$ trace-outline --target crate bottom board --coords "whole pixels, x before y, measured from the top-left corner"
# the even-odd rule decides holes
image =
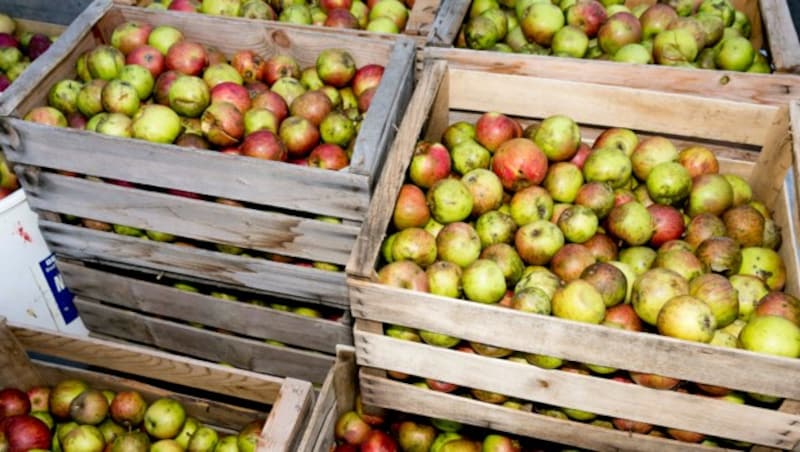
[[[178,279],[185,277],[190,280],[203,280],[209,283],[233,287],[237,286],[271,295],[340,308],[349,308],[349,302],[345,283],[346,275],[341,272],[332,272],[206,250],[147,240],[40,219],[40,229],[51,250],[55,253],[64,257],[118,267],[131,268],[141,271],[162,272]]]
[[[301,348],[328,353],[335,353],[337,343],[352,344],[352,330],[345,314],[338,320],[308,317],[261,306],[255,306],[245,301],[251,299],[253,294],[236,292],[239,301],[222,300],[211,295],[189,292],[175,288],[157,275],[128,272],[104,268],[94,268],[66,260],[60,260],[58,266],[71,292],[85,299],[100,300],[107,304],[153,316],[161,316],[182,321],[199,323],[212,328],[219,328],[256,339],[271,339]],[[282,299],[266,299],[256,296],[257,300],[267,303],[291,304]],[[207,287],[202,292],[206,293],[210,290],[226,291]],[[162,300],[171,300],[167,304]]]
[[[592,450],[607,451],[629,451],[656,450],[670,452],[711,450],[705,446],[595,426],[574,421],[568,421],[530,412],[503,407],[431,390],[424,389],[371,374],[362,368],[359,378],[364,403],[384,408],[436,418],[455,420],[462,423]]]
[[[262,342],[180,324],[105,305],[86,299],[76,298],[75,302],[83,322],[90,331],[142,344],[148,345],[214,362],[226,362],[236,367],[272,375],[284,376],[321,383],[334,361],[332,356],[314,352],[270,345]]]

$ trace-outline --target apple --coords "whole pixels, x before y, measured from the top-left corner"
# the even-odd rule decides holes
[[[750,319],[741,331],[738,339],[740,346],[746,350],[792,358],[800,358],[800,327],[784,317],[772,315],[755,316]]]
[[[606,21],[607,17],[606,11],[602,4],[595,0],[582,0],[577,2],[566,10],[565,16],[567,25],[578,27],[583,30],[587,37],[591,38],[595,37],[601,25]]]
[[[284,99],[277,93],[271,91],[267,91],[258,94],[252,98],[252,104],[251,108],[263,108],[272,112],[276,117],[278,123],[282,122],[289,114],[289,109]]]
[[[398,428],[398,443],[401,449],[406,452],[428,452],[434,442],[436,435],[436,431],[432,426],[418,423],[413,421],[403,421]]]
[[[651,325],[656,325],[663,306],[670,300],[676,297],[689,294],[689,285],[685,278],[671,270],[660,268],[653,268],[640,275],[634,282],[631,301],[636,312],[643,321]]]
[[[170,107],[177,113],[183,116],[190,117],[197,117],[201,115],[208,106],[210,102],[210,90],[204,80],[195,76],[187,76],[177,75],[168,88],[168,102]],[[171,73],[166,71],[161,77]],[[155,88],[158,89],[158,81]]]
[[[642,29],[639,20],[633,14],[626,12],[619,12],[610,16],[598,31],[597,36],[599,46],[608,54],[613,55],[626,44],[637,43],[641,41],[642,37]]]
[[[528,7],[524,14],[520,19],[520,27],[528,40],[538,44],[549,46],[555,33],[564,26],[565,22],[564,15],[558,6],[545,2],[537,2]]]
[[[220,82],[213,87],[210,92],[210,103],[221,102],[229,102],[235,105],[240,112],[244,113],[251,108],[251,100],[246,88],[240,84],[232,82]]]
[[[503,143],[513,138],[517,138],[521,136],[521,129],[516,121],[503,114],[496,112],[489,112],[482,115],[477,121],[475,127],[475,140],[491,152],[493,152]]]
[[[30,411],[49,411],[49,398],[51,390],[51,387],[47,386],[33,386],[26,391],[26,393],[30,403]],[[0,400],[2,400],[1,396]]]
[[[3,420],[0,433],[4,434],[7,444],[9,452],[20,451],[26,451],[34,449],[49,450],[51,446],[51,432],[47,425],[42,421],[36,417],[25,414],[11,416]]]
[[[378,282],[385,285],[417,291],[424,292],[428,292],[429,290],[427,275],[421,267],[415,263],[410,261],[399,261],[390,263],[379,270],[378,275]]]
[[[473,201],[471,193],[466,185],[459,180],[447,178],[436,182],[429,190],[426,196],[428,205],[430,209],[432,216],[438,222],[445,224],[461,221],[469,217],[473,209]]]
[[[17,415],[27,415],[31,410],[31,403],[27,394],[16,388],[8,387],[0,390],[0,419]]]
[[[56,418],[67,419],[70,413],[70,405],[74,399],[78,397],[83,392],[89,388],[88,384],[84,381],[72,379],[68,379],[60,382],[54,386],[50,393],[49,402],[50,411]]]
[[[180,403],[175,400],[167,398],[160,398],[155,401],[146,409],[143,420],[145,429],[150,436],[157,439],[165,439],[174,438],[180,431],[186,419],[186,413],[184,408]]]
[[[123,67],[119,75],[119,80],[127,83],[135,89],[140,101],[144,101],[145,99],[149,98],[153,90],[155,81],[152,74],[148,69],[138,65],[133,64],[129,64]]]
[[[498,264],[491,260],[485,259],[478,259],[464,269],[462,276],[463,291],[467,299],[482,303],[497,303],[502,299],[506,292],[505,277],[502,270]]]
[[[288,157],[288,152],[285,146],[275,133],[267,130],[260,130],[250,134],[245,138],[241,148],[241,155],[268,160],[286,161]]]
[[[337,420],[335,427],[335,434],[336,438],[352,445],[360,445],[367,440],[372,430],[370,426],[365,422],[361,418],[355,411],[348,411],[340,416]]]
[[[425,199],[425,195],[421,189],[415,185],[409,184],[404,184],[401,189],[394,207],[393,222],[396,228],[400,230],[411,227],[423,227],[430,220],[430,212]]]
[[[120,391],[115,396],[109,406],[109,414],[114,421],[125,426],[136,427],[144,420],[144,416],[147,406],[145,401],[139,392],[135,391]]]
[[[244,134],[244,120],[243,115],[235,105],[229,102],[222,101],[210,105],[202,114],[201,123],[202,130],[208,141],[215,145],[223,147],[237,144]]]
[[[92,425],[78,425],[64,435],[60,442],[63,452],[99,452],[103,451],[105,444],[104,438],[98,428]]]
[[[121,51],[124,55],[128,55],[136,48],[147,44],[149,36],[154,28],[149,24],[130,21],[117,26],[112,32],[110,40],[111,45]]]
[[[102,422],[107,416],[109,408],[108,402],[102,392],[91,388],[84,391],[72,401],[69,408],[70,416],[73,420],[81,424],[96,425]]]
[[[177,137],[181,130],[181,124],[180,117],[172,110],[166,106],[155,104],[143,105],[133,118],[131,126],[132,136],[136,138],[158,143],[172,143]]]
[[[564,244],[564,238],[563,234],[558,227],[549,221],[545,220],[537,220],[520,227],[517,231],[515,237],[515,246],[521,258],[529,265],[542,265],[547,264],[554,255]]]
[[[188,444],[187,449],[189,451],[209,451],[214,449],[219,440],[217,432],[209,427],[208,426],[200,425],[191,437]]]
[[[356,65],[354,59],[347,51],[339,49],[325,49],[318,54],[315,65],[319,78],[327,85],[331,85],[337,88],[341,88],[350,83],[356,72]],[[386,2],[392,0],[382,0]]]
[[[104,108],[102,104],[102,91],[108,82],[101,79],[94,79],[84,85],[79,92],[76,99],[76,105],[79,111],[85,116],[90,117],[102,112]]]
[[[425,189],[429,188],[436,182],[448,176],[451,170],[451,160],[449,152],[442,144],[436,143],[421,142],[415,148],[414,153],[409,166],[409,176],[411,180],[415,185]]]
[[[514,138],[500,144],[492,158],[492,169],[500,179],[505,189],[515,192],[531,185],[538,185],[544,180],[548,167],[547,157],[532,140],[524,138]]]

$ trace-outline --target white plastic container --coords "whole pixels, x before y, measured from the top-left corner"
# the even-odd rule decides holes
[[[5,317],[12,323],[82,335],[88,334],[73,303],[73,295],[68,291],[58,270],[55,265],[55,257],[49,250],[38,228],[36,214],[30,210],[23,190],[20,189],[0,201],[0,315]]]

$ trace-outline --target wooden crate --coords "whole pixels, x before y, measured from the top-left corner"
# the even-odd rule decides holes
[[[43,384],[52,385],[65,378],[79,378],[99,388],[117,391],[125,389],[137,390],[150,402],[161,397],[171,397],[181,402],[189,415],[224,432],[236,431],[249,422],[265,415],[261,410],[231,404],[237,399],[248,403],[241,405],[271,406],[257,451],[294,452],[313,402],[314,395],[310,383],[289,378],[285,379],[230,368],[160,352],[147,348],[129,346],[107,341],[7,325],[5,319],[0,319],[0,387]],[[138,377],[173,386],[166,388],[131,380]],[[193,394],[197,391],[216,395],[224,402]],[[38,359],[30,359],[25,352],[33,352],[45,356]],[[67,360],[73,364],[62,364],[48,358]],[[179,385],[184,392],[176,392],[175,385]]]
[[[800,415],[723,402],[704,397],[619,383],[611,380],[550,370],[396,339],[383,335],[382,322],[433,331],[500,347],[660,375],[800,400],[800,361],[673,339],[653,334],[635,333],[384,286],[374,282],[378,253],[417,138],[437,139],[452,120],[479,117],[477,112],[496,111],[533,121],[559,112],[573,117],[578,123],[595,127],[627,127],[648,133],[674,136],[676,145],[699,141],[718,151],[722,171],[749,177],[756,196],[774,210],[774,219],[784,230],[781,254],[787,266],[787,292],[798,296],[798,210],[790,205],[791,132],[789,106],[773,106],[586,83],[479,72],[449,66],[444,61],[429,61],[413,98],[371,208],[371,221],[365,225],[348,268],[352,315],[356,318],[355,341],[359,365],[439,380],[557,406],[573,407],[600,414],[788,449],[800,445]],[[533,414],[511,411],[474,401],[463,401],[414,390],[411,386],[386,380],[380,375],[367,373],[361,384],[365,403],[408,412],[425,407],[424,413],[457,420],[584,447],[638,449],[640,437],[621,432],[608,432],[573,422],[568,430],[555,430],[553,421]],[[507,99],[496,95],[498,87],[516,93]],[[589,139],[598,131],[584,126],[582,136]],[[792,106],[793,124],[800,124],[797,105]],[[798,413],[796,403],[786,402],[785,409]],[[745,145],[759,149],[760,153],[745,150]],[[715,146],[699,140],[717,140]],[[673,445],[674,450],[689,446]]]
[[[246,293],[236,293],[241,301],[224,300],[202,293],[187,292],[159,282],[159,275],[125,272],[107,268],[92,268],[75,262],[63,261],[58,264],[66,284],[76,296],[74,301],[83,322],[91,332],[153,346],[215,362],[224,361],[236,367],[273,375],[286,376],[321,383],[333,363],[336,344],[352,344],[352,331],[347,313],[337,320],[307,317],[245,302],[253,299],[285,304],[286,300],[266,299]],[[284,346],[266,343],[267,339],[284,343]],[[212,288],[221,292],[226,289]]]
[[[40,84],[47,88],[60,79],[75,76],[75,62],[82,52],[106,41],[115,26],[131,19],[156,25],[169,24],[182,30],[188,39],[214,46],[228,55],[240,49],[252,49],[263,55],[290,53],[304,66],[312,64],[321,50],[335,46],[349,50],[359,66],[374,62],[387,67],[374,101],[362,124],[349,169],[332,171],[204,151],[105,136],[89,132],[44,126],[17,119],[35,106],[45,104],[46,89],[31,89],[19,103],[6,106],[2,137],[8,158],[15,164],[34,211],[53,212],[171,233],[186,238],[219,243],[311,261],[345,264],[367,210],[373,186],[412,89],[414,46],[410,39],[379,42],[345,36],[328,36],[321,40],[319,33],[286,28],[279,25],[198,15],[160,13],[144,9],[114,5],[111,0],[98,0],[79,20],[89,31],[74,40]],[[242,286],[280,296],[289,296],[311,302],[347,307],[344,274],[197,249],[180,248],[170,244],[143,241],[44,220],[41,230],[56,253],[73,258],[161,271]],[[245,202],[256,207],[244,208],[176,196],[139,187],[128,188],[48,171],[59,170],[125,181],[161,189],[172,189]],[[341,218],[344,223],[334,224],[314,219],[321,215]]]
[[[472,0],[453,0],[449,8],[450,17],[440,15],[434,25],[434,33],[449,45],[426,48],[425,58],[441,58],[468,69],[598,83],[629,87],[702,95],[717,98],[737,99],[780,104],[797,98],[800,91],[800,78],[793,75],[800,72],[800,41],[793,25],[786,0],[733,0],[734,4],[749,16],[753,25],[752,42],[758,47],[766,46],[777,72],[772,74],[755,74],[730,71],[669,67],[657,65],[646,65],[546,56],[515,54],[452,48],[460,28],[468,14]],[[654,0],[628,0],[626,4],[654,3]]]
[[[297,451],[302,452],[329,452],[336,444],[334,432],[336,422],[341,415],[354,409],[357,390],[357,382],[355,350],[349,346],[342,345],[337,347],[335,365],[331,367],[319,392],[307,424],[306,430],[300,440]]]

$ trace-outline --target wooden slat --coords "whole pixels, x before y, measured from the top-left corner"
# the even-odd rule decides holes
[[[319,393],[302,439],[297,449],[302,452],[328,452],[331,445],[335,444],[333,425],[342,413],[353,410],[355,405],[356,383],[355,350],[351,347],[342,345],[337,347],[337,355],[335,364],[328,373]]]
[[[37,370],[31,363],[23,347],[7,326],[6,319],[0,315],[0,388],[10,386],[14,386],[18,382],[25,382],[26,385],[34,385],[43,384],[44,380]]]
[[[778,72],[800,73],[800,41],[794,26],[787,0],[759,0],[761,15],[766,26],[766,32],[769,43],[770,53],[774,66]]]
[[[312,407],[314,396],[311,384],[305,381],[288,378],[283,385],[273,408],[270,412],[264,431],[257,447],[258,452],[292,452],[296,450],[296,442],[305,426],[305,422]]]
[[[322,382],[327,371],[333,363],[333,358],[319,353],[272,345],[259,341],[211,331],[169,321],[153,318],[89,301],[76,297],[75,303],[87,329],[123,339],[146,344],[215,362],[226,362],[236,367],[267,374],[297,378],[314,382]]]
[[[772,121],[765,127],[766,135],[763,147],[749,180],[755,198],[768,205],[774,205],[783,187],[783,180],[775,175],[785,175],[792,167],[792,136],[790,128],[789,106],[781,106],[776,113]]]
[[[226,244],[300,258],[339,264],[346,263],[358,232],[355,226],[336,224],[290,215],[238,207],[110,184],[45,172],[38,172],[32,167],[18,169],[27,175],[24,182],[28,201],[33,209],[51,211],[105,222],[170,233],[181,237]]]
[[[521,312],[509,309],[393,288],[373,283],[350,279],[352,314],[357,317],[433,331],[483,343],[525,352],[549,355],[571,360],[675,377],[687,380],[800,399],[800,386],[791,383],[800,370],[800,361],[675,339],[653,334],[633,332]],[[756,372],[741,372],[742,366],[760,371]]]
[[[383,169],[380,181],[373,194],[373,201],[370,205],[361,230],[351,254],[347,269],[349,273],[367,277],[371,276],[380,246],[391,218],[392,210],[421,129],[425,122],[438,89],[440,80],[447,68],[442,62],[429,64],[424,70],[425,75],[420,81],[413,95],[390,152],[390,157]]]
[[[366,366],[393,370],[426,378],[430,378],[549,404],[578,408],[595,413],[624,418],[772,446],[790,448],[800,442],[800,417],[754,407],[670,391],[662,391],[615,381],[565,372],[542,369],[535,366],[480,356],[387,337],[382,335],[362,332],[357,329],[355,333],[358,364]]]
[[[771,124],[777,108],[771,106],[705,98],[637,89],[512,75],[493,74],[450,68],[450,108],[480,111],[498,111],[506,114],[545,117],[556,114],[569,114],[576,122],[611,127],[622,127],[756,145],[765,143],[765,125]],[[498,87],[514,96],[497,96]]]
[[[27,22],[33,21],[42,22],[51,22],[62,26],[70,24],[92,1],[90,0],[62,0],[55,2],[44,0],[4,0],[0,6],[0,12],[10,15],[18,22],[22,21]]]
[[[154,145],[145,141],[117,138],[79,130],[54,128],[17,119],[9,119],[9,123],[18,131],[20,145],[17,150],[7,149],[6,156],[15,163],[63,170],[137,183],[260,204],[296,211],[360,220],[367,208],[368,190],[366,178],[340,171],[332,171],[246,157],[225,155],[218,152],[195,149],[190,150],[172,145]]]
[[[791,173],[787,171],[780,198],[772,207],[773,211],[773,219],[782,229],[782,244],[778,252],[782,259],[786,268],[786,275],[785,292],[795,295],[800,294],[800,246],[800,235],[798,235],[798,225],[800,225],[800,211],[797,200],[794,196],[798,189],[797,180],[792,177]]]
[[[413,65],[416,51],[413,40],[401,39],[395,45],[386,67],[394,69],[385,71],[373,101],[361,125],[356,144],[350,164],[350,171],[357,174],[369,175],[371,184],[377,179],[395,135],[397,128],[411,96],[413,87]]]
[[[51,37],[60,35],[66,28],[63,24],[59,24],[39,21],[16,18],[14,18],[16,25],[15,34],[22,32],[40,33]]]
[[[409,17],[406,23],[404,33],[410,35],[427,35],[432,29],[433,23],[440,8],[440,4],[446,2],[438,0],[416,0],[409,13]]]
[[[644,450],[675,452],[709,450],[705,446],[599,427],[574,421],[570,421],[485,403],[467,398],[420,388],[407,384],[369,375],[362,371],[360,378],[362,394],[365,402],[396,410],[437,418],[449,419],[467,424],[597,451],[609,452],[624,451],[636,452]]]
[[[50,333],[46,331],[12,326],[13,333],[27,350],[118,371],[242,398],[269,404],[273,404],[283,383],[282,379],[217,365],[141,347],[116,343],[112,345],[97,339]]]
[[[194,248],[151,241],[47,221],[40,221],[40,228],[51,250],[55,253],[78,259],[96,262],[120,263],[142,268],[161,271],[176,275],[188,275],[203,279],[251,288],[283,297],[343,308],[349,307],[344,273],[327,271],[274,262],[263,259],[244,257]]]
[[[170,286],[135,279],[62,261],[58,265],[67,285],[74,294],[124,308],[218,328],[259,339],[271,339],[312,350],[333,353],[338,343],[352,344],[352,331],[349,326],[335,321],[313,318],[253,305],[245,302],[231,302],[206,295],[178,290]]]
[[[429,35],[428,45],[449,47],[454,43],[458,34],[460,26],[468,11],[471,4],[471,0],[448,0],[443,1],[439,11],[433,23],[432,29]]]
[[[95,371],[83,369],[66,365],[34,360],[34,364],[47,381],[53,383],[70,378],[82,379],[94,387],[111,390],[117,392],[124,390],[137,390],[148,403],[162,397],[170,397],[180,402],[186,410],[188,415],[210,425],[238,431],[243,426],[256,419],[265,417],[264,413],[255,410],[209,400],[160,388],[129,379]]]
[[[601,83],[609,85],[698,95],[720,99],[741,100],[773,104],[784,104],[798,97],[800,90],[800,78],[785,74],[755,74],[725,71],[716,71],[599,61],[531,55],[507,54],[493,52],[427,47],[424,52],[426,58],[443,58],[456,67],[506,74],[532,75],[554,79]]]
[[[790,103],[790,115],[792,136],[793,144],[792,148],[793,158],[793,172],[792,176],[794,183],[795,189],[794,201],[795,199],[795,206],[800,198],[800,104],[796,101]]]

